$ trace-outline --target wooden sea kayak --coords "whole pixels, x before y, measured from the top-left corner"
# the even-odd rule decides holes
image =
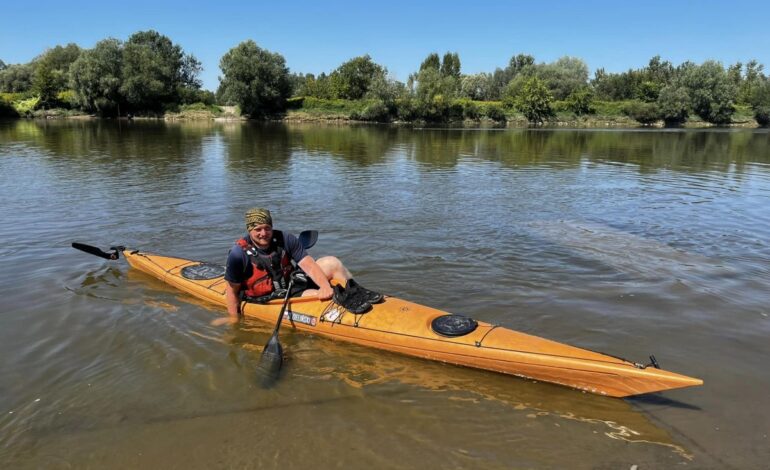
[[[575,347],[479,321],[470,332],[450,337],[434,331],[436,318],[448,316],[446,312],[386,295],[384,302],[375,305],[366,314],[355,314],[333,301],[320,301],[315,297],[293,298],[284,317],[285,326],[293,325],[296,329],[338,340],[422,358],[498,372],[558,384],[601,395],[623,397],[693,386],[702,385],[702,380],[663,370],[653,366],[646,366],[615,357]],[[184,259],[158,255],[124,248],[123,254],[131,266],[197,298],[225,306],[225,284],[223,267]],[[264,304],[243,302],[242,311],[244,315],[272,323],[276,322],[283,301],[278,299]]]

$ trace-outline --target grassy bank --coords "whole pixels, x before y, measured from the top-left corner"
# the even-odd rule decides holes
[[[496,101],[473,101],[466,99],[434,102],[427,106],[418,104],[415,100],[399,100],[388,105],[377,99],[350,100],[334,99],[322,99],[311,97],[296,97],[288,100],[286,113],[272,118],[288,122],[370,122],[419,123],[432,122],[470,125],[526,127],[530,125],[524,115]],[[595,101],[591,103],[592,113],[577,115],[569,109],[568,103],[556,100],[553,104],[554,116],[545,125],[594,128],[599,127],[638,127],[642,124],[628,116],[625,110],[639,102],[629,101]],[[41,109],[37,96],[26,93],[0,93],[0,118],[98,118],[70,106]],[[200,103],[179,106],[162,114],[137,114],[132,117],[181,121],[234,120],[245,120],[237,106],[223,106]],[[738,105],[729,126],[738,127],[757,127],[752,108]],[[684,126],[689,128],[710,127],[714,126],[696,116],[690,116]],[[660,128],[664,123],[660,121],[651,125]]]
[[[402,116],[404,103],[396,102],[391,110],[382,109],[380,113],[371,113],[372,108],[383,106],[382,102],[375,100],[331,100],[308,97],[297,97],[289,100],[289,108],[282,119],[286,121],[358,121],[381,122],[425,122],[421,119],[412,119]],[[584,127],[638,127],[642,124],[628,116],[625,111],[634,101],[596,101],[592,103],[593,113],[578,115],[570,111],[567,102],[553,102],[554,116],[546,125]],[[460,123],[468,125],[481,124],[491,124],[527,127],[529,123],[523,114],[512,109],[504,107],[502,102],[488,101],[455,100],[445,105],[443,120],[452,123]],[[751,107],[738,105],[730,126],[741,127],[757,127]],[[691,116],[683,127],[713,127],[713,125],[695,116]],[[660,121],[651,126],[662,127],[664,122]]]

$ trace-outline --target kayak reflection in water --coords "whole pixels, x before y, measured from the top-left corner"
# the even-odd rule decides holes
[[[241,314],[240,309],[242,301],[261,303],[278,298],[283,298],[289,285],[290,278],[294,277],[290,295],[317,296],[320,301],[333,299],[355,313],[363,313],[371,308],[371,304],[382,301],[382,295],[363,288],[353,280],[350,272],[337,257],[329,256],[316,259],[309,255],[301,240],[292,234],[274,230],[270,210],[262,208],[252,208],[245,213],[246,235],[235,242],[228,255],[225,273],[225,296],[229,318],[217,320],[216,324],[237,322]],[[336,285],[332,287],[331,279],[336,280]]]

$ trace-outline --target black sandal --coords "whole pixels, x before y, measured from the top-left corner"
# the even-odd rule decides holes
[[[336,303],[355,314],[361,314],[366,312],[373,308],[371,304],[359,295],[356,295],[356,292],[346,289],[339,285],[334,285],[334,294],[333,299]]]
[[[347,283],[347,290],[352,292],[351,295],[359,296],[367,302],[371,304],[381,303],[384,299],[383,294],[375,292],[365,288],[359,284],[353,279],[349,279]]]

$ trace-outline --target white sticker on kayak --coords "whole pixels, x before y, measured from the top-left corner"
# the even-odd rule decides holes
[[[322,317],[324,321],[334,322],[335,321],[340,317],[341,313],[341,312],[338,308],[333,308],[333,309],[329,311],[325,314]]]
[[[284,314],[284,320],[292,320],[290,321],[301,323],[312,326],[316,326],[317,318],[313,316],[291,311],[286,311]]]

